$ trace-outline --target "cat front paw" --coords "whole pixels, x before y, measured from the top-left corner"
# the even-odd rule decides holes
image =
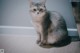
[[[41,41],[42,40],[37,40],[36,44],[37,43],[38,45]]]
[[[47,43],[47,41],[45,40],[41,42],[40,41],[40,46],[46,45]]]

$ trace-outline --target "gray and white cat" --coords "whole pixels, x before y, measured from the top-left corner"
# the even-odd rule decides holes
[[[42,0],[42,1],[38,3],[32,2],[32,0],[29,0],[30,4],[30,14],[32,17],[32,21],[35,29],[36,29],[38,36],[38,38],[37,43],[41,45],[50,44],[54,44],[66,38],[68,35],[67,29],[65,21],[61,15],[57,12],[55,11],[51,12],[47,10],[45,4],[46,0]]]

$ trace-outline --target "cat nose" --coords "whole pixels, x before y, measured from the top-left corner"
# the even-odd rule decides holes
[[[36,13],[39,14],[39,12]]]

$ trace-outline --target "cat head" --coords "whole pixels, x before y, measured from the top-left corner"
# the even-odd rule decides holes
[[[45,7],[46,0],[44,0],[40,1],[42,2],[36,3],[31,0],[29,0],[30,6],[30,12],[33,17],[40,17],[45,15],[46,11],[46,5]]]

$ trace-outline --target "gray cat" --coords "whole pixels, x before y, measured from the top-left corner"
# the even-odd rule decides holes
[[[67,29],[65,21],[61,15],[57,12],[55,11],[51,12],[47,10],[45,4],[46,0],[42,0],[42,1],[38,3],[32,2],[32,0],[29,0],[30,4],[30,13],[32,17],[32,21],[35,29],[36,29],[38,36],[38,38],[37,43],[41,45],[50,44],[54,44],[66,38],[68,35]]]

